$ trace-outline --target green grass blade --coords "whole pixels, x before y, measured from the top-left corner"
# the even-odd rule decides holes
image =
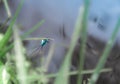
[[[69,50],[65,57],[65,59],[58,74],[59,74],[56,79],[55,82],[55,84],[68,84],[68,80],[69,76],[68,73],[69,75],[69,71],[71,63],[72,53],[74,49],[80,34],[81,29],[82,19],[81,19],[83,15],[83,11],[84,11],[83,7],[80,7],[80,13],[77,20],[75,27],[75,29],[73,34],[72,39]]]
[[[19,35],[18,34],[19,31],[18,31],[17,27],[14,27],[14,44],[15,58],[17,73],[17,77],[20,84],[29,84],[27,81],[27,67],[25,66],[26,62],[25,57],[23,51],[22,42]]]
[[[116,38],[118,31],[119,33],[120,25],[120,19],[119,17],[118,23],[116,25],[112,35],[106,46],[102,56],[101,57],[98,63],[94,73],[93,74],[89,82],[89,84],[95,84],[95,83],[97,80],[100,74],[99,74],[101,69],[103,68],[106,61],[109,55],[109,53],[113,45]]]
[[[7,0],[2,0],[4,4],[6,11],[8,16],[4,23],[0,26],[1,29],[4,28],[4,27],[11,18],[11,13]]]
[[[45,21],[46,20],[41,20],[43,21],[38,22],[34,27],[29,30],[29,31],[22,35],[22,39],[26,38],[26,37],[39,28]]]
[[[23,0],[22,1],[19,5],[14,17],[13,18],[8,28],[6,33],[5,34],[3,38],[0,42],[0,53],[2,49],[6,46],[8,42],[11,37],[12,33],[12,28],[15,22],[18,15],[23,4]]]
[[[6,56],[4,55],[13,48],[13,44],[10,44],[8,47],[4,48],[0,54],[0,57]]]
[[[11,15],[10,8],[9,8],[7,0],[3,0],[3,2],[5,6],[6,12],[7,10],[8,18],[11,18]]]
[[[32,75],[28,77],[29,80],[33,80],[41,78],[40,77],[40,75],[38,74],[34,75]],[[93,70],[85,70],[84,71],[83,70],[81,74],[83,75],[86,74],[91,74],[95,71]],[[109,68],[105,68],[107,69],[103,69],[99,72],[101,73],[110,72],[113,70]],[[58,74],[58,73],[54,74],[49,74],[45,76],[48,78],[53,78],[59,75]],[[78,73],[78,71],[72,71],[68,74],[71,75],[77,75]]]
[[[3,73],[4,65],[0,65],[0,84],[3,84],[2,73]]]
[[[84,57],[85,53],[85,52],[87,37],[87,19],[88,15],[89,3],[90,3],[89,0],[84,0],[84,7],[85,9],[83,14],[82,23],[82,30],[80,34],[81,38],[80,37],[81,41],[81,42],[80,46],[81,44],[80,51],[79,59],[80,57],[79,66],[79,70],[78,77],[77,84],[82,84],[82,77],[81,73],[83,69],[84,62],[85,56]]]

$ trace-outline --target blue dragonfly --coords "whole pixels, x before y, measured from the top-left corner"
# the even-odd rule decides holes
[[[39,54],[37,53],[42,54],[42,51],[44,47],[48,45],[48,44],[51,39],[49,38],[28,38],[25,40],[40,40],[39,46],[37,47],[33,50],[31,51],[33,52],[29,53],[30,56],[34,56],[37,55]]]
[[[42,39],[40,43],[41,48],[43,48],[49,41],[49,39]]]

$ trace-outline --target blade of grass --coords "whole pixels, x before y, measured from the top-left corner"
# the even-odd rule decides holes
[[[100,70],[103,68],[106,61],[109,55],[109,53],[113,45],[116,38],[118,31],[119,33],[120,25],[120,17],[116,25],[111,37],[106,46],[102,56],[101,57],[99,61],[95,70],[95,71],[91,77],[90,82],[89,80],[89,84],[95,84],[95,83],[97,80],[100,74]]]
[[[22,39],[23,39],[29,35],[34,31],[38,29],[45,21],[46,20],[41,20],[43,21],[38,22],[36,25],[23,35],[22,34]]]
[[[11,37],[12,33],[12,28],[15,23],[17,17],[23,4],[23,1],[25,0],[22,0],[20,4],[19,5],[14,17],[13,18],[8,28],[6,33],[5,34],[3,38],[0,42],[0,51],[6,46],[8,42]]]
[[[26,38],[22,40],[41,40],[46,39],[55,40],[52,38],[47,38],[43,37],[45,38],[41,37],[34,37],[30,38]]]
[[[29,80],[39,79],[40,77],[40,75],[36,74],[37,75],[32,75],[28,77],[28,81]],[[81,72],[82,75],[87,74],[91,74],[95,71],[93,70],[85,70]],[[103,69],[99,72],[101,73],[110,72],[113,70],[109,68],[105,68],[107,69]],[[53,78],[59,75],[58,74],[58,73],[54,74],[49,74],[45,76],[48,78]],[[72,71],[68,74],[71,75],[77,75],[78,73],[78,71]]]
[[[7,10],[8,18],[11,18],[11,14],[9,6],[7,0],[3,0],[3,2],[5,6],[6,12]]]
[[[89,0],[84,0],[84,8],[85,8],[83,12],[82,24],[81,27],[82,25],[82,30],[80,34],[81,39],[80,37],[81,40],[81,42],[80,46],[81,44],[79,59],[80,57],[79,61],[80,59],[79,63],[79,67],[78,65],[79,68],[78,71],[79,69],[78,76],[77,84],[82,84],[82,77],[81,73],[83,69],[85,56],[83,55],[85,55],[85,51],[87,38],[87,19],[88,15],[89,3],[90,3]]]
[[[3,28],[11,18],[11,14],[9,6],[7,0],[2,0],[4,4],[8,17],[7,18],[3,24],[3,25],[0,26],[0,28]]]
[[[73,33],[71,42],[70,47],[67,54],[66,53],[65,59],[62,65],[58,74],[59,74],[55,80],[55,84],[68,84],[68,80],[69,76],[68,73],[69,75],[70,64],[71,66],[71,61],[72,53],[76,44],[80,34],[82,21],[83,11],[84,11],[83,7],[80,7],[80,12],[79,10],[80,13],[77,19],[76,26],[75,24],[75,29]]]
[[[3,84],[3,81],[2,78],[3,80],[2,75],[3,71],[4,67],[5,66],[0,64],[0,84]]]
[[[8,83],[10,79],[10,75],[7,70],[7,67],[4,67],[3,70],[2,74],[2,78],[3,84],[8,84]]]
[[[14,28],[14,47],[15,55],[15,59],[17,71],[17,77],[20,84],[29,84],[27,80],[27,67],[25,66],[26,62],[25,57],[23,51],[22,42],[18,33],[18,30],[16,26]]]
[[[0,54],[0,57],[6,56],[4,55],[13,48],[13,44],[10,44],[8,47],[4,48]]]

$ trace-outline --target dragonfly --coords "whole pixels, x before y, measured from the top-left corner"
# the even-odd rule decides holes
[[[39,54],[37,53],[41,54],[43,49],[47,44],[48,46],[48,42],[49,43],[51,39],[49,38],[29,38],[24,40],[40,40],[39,45],[39,46],[32,50],[29,54],[31,56],[35,56]]]
[[[54,42],[56,41],[52,38],[27,38],[23,40],[30,40],[28,41],[33,40],[40,40],[39,46],[32,50],[32,54],[30,51],[29,55],[32,56],[34,56],[38,54],[38,53],[42,53],[42,51],[45,47],[46,46],[50,43],[51,46],[51,41],[53,45],[54,44],[57,46],[62,46],[68,48],[68,46],[64,44],[59,44]]]
[[[49,39],[42,39],[40,42],[40,46],[43,48],[49,41]]]

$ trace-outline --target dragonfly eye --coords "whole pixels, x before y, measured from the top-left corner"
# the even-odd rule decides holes
[[[43,39],[42,41],[41,39],[40,45],[43,47],[44,46],[49,42],[48,39]]]

